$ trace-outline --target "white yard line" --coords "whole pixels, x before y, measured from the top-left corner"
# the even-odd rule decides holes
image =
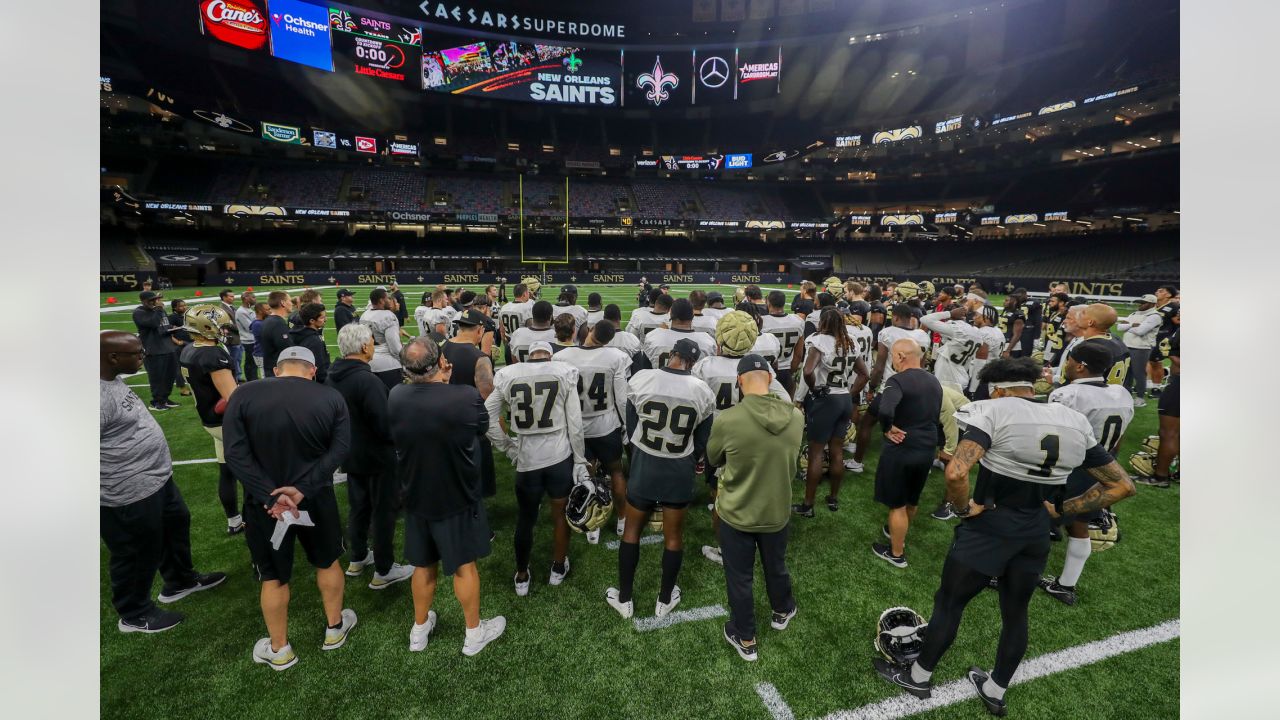
[[[1045,654],[1022,663],[1011,683],[1015,685],[1051,675],[1087,666],[1103,660],[1175,639],[1180,636],[1180,621],[1175,619],[1147,628],[1122,633],[1100,640]],[[976,694],[966,677],[934,688],[931,699],[921,700],[906,694],[898,694],[886,700],[854,709],[838,710],[825,716],[820,720],[894,720],[962,702],[976,699]],[[775,687],[767,683],[760,683],[755,688],[774,720],[794,720],[794,715]],[[867,667],[868,676],[874,672]]]
[[[662,542],[664,536],[659,534],[653,534],[640,537],[638,545],[647,545]],[[606,548],[612,550],[618,550],[622,541],[618,540],[615,540],[606,543]]]
[[[728,616],[728,611],[721,605],[709,606],[674,612],[660,618],[655,616],[643,618],[637,618],[633,621],[638,632],[646,632],[665,628],[679,623],[692,622]]]
[[[177,461],[173,461],[171,465],[178,466],[211,463],[217,462],[217,458],[207,458],[205,459],[198,459]]]

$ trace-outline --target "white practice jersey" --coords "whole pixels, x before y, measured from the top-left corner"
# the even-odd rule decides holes
[[[681,339],[690,339],[698,345],[704,355],[716,355],[716,348],[715,341],[705,333],[691,330],[679,330],[668,328],[657,328],[649,333],[645,338],[641,348],[648,360],[651,367],[657,369],[665,366],[668,358],[677,341]]]
[[[907,338],[916,340],[927,357],[932,345],[932,340],[930,334],[920,329],[909,330],[890,325],[881,329],[878,336],[878,345],[885,347],[890,352],[886,359],[883,370],[881,384],[877,392],[882,391],[888,380],[896,373],[892,366],[892,358],[891,349],[893,344],[900,339]]]
[[[669,313],[657,314],[649,308],[640,307],[632,311],[625,329],[636,336],[642,342],[649,332],[669,322]]]
[[[603,318],[604,312],[603,310],[593,310],[587,309],[586,314],[587,319],[586,322],[588,327],[593,327],[597,322]]]
[[[762,317],[762,332],[770,334],[779,341],[780,353],[777,363],[777,369],[790,369],[804,333],[805,320],[794,314],[780,316],[766,315]]]
[[[414,316],[419,336],[423,336],[434,330],[436,326],[443,325],[444,337],[452,337],[455,328],[452,324],[453,318],[449,308],[433,308],[429,306],[421,306],[415,310]]]
[[[922,317],[922,323],[926,329],[938,333],[943,342],[935,353],[934,373],[940,383],[962,390],[969,385],[972,361],[983,341],[980,331],[962,320],[950,320],[950,312],[937,312]]]
[[[530,346],[536,341],[544,341],[554,345],[556,341],[554,328],[536,329],[525,327],[521,327],[510,337],[508,343],[514,359],[518,362],[524,362],[527,358]]]
[[[836,339],[829,335],[816,333],[806,338],[806,366],[811,352],[815,350],[820,351],[821,357],[814,368],[814,379],[818,387],[827,386],[831,394],[849,394],[851,382],[854,376],[857,357],[856,350],[843,355],[836,354]]]
[[[527,300],[523,302],[509,302],[500,307],[497,315],[500,326],[505,330],[508,339],[520,328],[525,327],[532,314],[533,301]]]
[[[863,360],[869,371],[874,365],[875,335],[871,328],[866,325],[846,325],[846,332],[853,341],[858,357]]]
[[[555,360],[567,363],[577,368],[579,372],[578,391],[580,398],[585,437],[590,438],[602,437],[616,431],[625,421],[625,403],[631,363],[631,358],[618,349],[609,347],[589,347],[574,346],[562,350],[554,356]]]
[[[713,314],[707,314],[704,310],[704,314],[695,314],[692,321],[691,325],[693,329],[707,333],[714,339],[716,334],[716,330],[718,323],[719,315]]]
[[[631,430],[629,441],[644,453],[657,457],[670,459],[687,457],[693,450],[693,434],[700,424],[714,413],[715,399],[706,383],[690,374],[659,369],[646,369],[636,373],[628,383],[628,402],[634,405],[637,415],[636,425]]]
[[[369,364],[372,372],[400,369],[402,366],[399,359],[402,346],[399,333],[399,321],[396,315],[389,310],[380,309],[367,311],[361,315],[359,322],[370,329],[375,345],[374,354]]]
[[[711,356],[700,359],[693,368],[692,374],[707,384],[715,398],[714,416],[718,416],[721,412],[730,408],[741,402],[742,396],[741,390],[737,383],[737,368],[740,358],[724,356]],[[770,367],[771,378],[770,389],[772,394],[790,403],[791,399],[786,390],[777,380]]]
[[[770,365],[771,369],[776,366],[778,361],[782,354],[781,345],[778,339],[773,335],[766,332],[761,332],[749,352],[762,356]]]
[[[702,316],[710,318],[716,325],[722,317],[732,311],[730,308],[716,308],[706,307],[702,312]]]
[[[517,472],[536,470],[561,462],[572,454],[576,463],[584,463],[582,414],[577,389],[579,373],[575,366],[555,360],[518,363],[500,368],[494,375],[494,390],[484,403],[490,419],[487,435],[494,447],[506,453],[515,463]],[[504,432],[497,419],[503,417],[516,437],[512,438]]]
[[[619,331],[614,334],[614,338],[606,346],[618,349],[625,353],[629,359],[632,358],[641,351],[641,341],[634,334],[627,332]]]
[[[979,376],[982,369],[990,361],[999,358],[1003,351],[1006,341],[1003,333],[995,326],[976,328],[980,341],[987,349],[987,358],[974,358],[970,364],[970,373],[971,377],[969,389],[976,392],[979,385]]]
[[[989,435],[992,443],[980,461],[981,465],[994,473],[1011,478],[1039,484],[1065,485],[1069,473],[1084,462],[1087,452],[1098,444],[1091,424],[1083,414],[1061,403],[1037,403],[1020,397],[1003,397],[972,402],[956,410],[955,418],[963,429],[975,428]]]
[[[1055,389],[1048,397],[1049,403],[1060,403],[1081,413],[1087,418],[1099,443],[1114,455],[1119,446],[1120,440],[1135,415],[1132,396],[1121,385],[1108,385],[1103,377],[1077,380],[1065,386]]]
[[[588,314],[586,309],[578,305],[561,305],[557,304],[552,307],[553,316],[553,320],[563,314],[569,314],[573,316],[575,320],[575,331],[588,323]]]

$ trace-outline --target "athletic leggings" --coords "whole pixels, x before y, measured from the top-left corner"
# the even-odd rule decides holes
[[[514,544],[517,572],[523,572],[528,570],[533,543],[533,531],[538,517],[542,492],[523,492],[517,486],[516,493],[518,504],[518,510]]]
[[[227,518],[232,518],[240,514],[237,497],[237,482],[228,465],[224,463],[218,463],[219,475],[218,491],[219,499],[224,509],[224,513]]]
[[[933,612],[926,630],[923,647],[917,662],[926,671],[931,672],[955,640],[965,606],[988,585],[989,577],[970,568],[949,555],[944,562],[941,585],[935,596]],[[1007,573],[999,579],[999,596],[1002,627],[992,678],[999,686],[1007,688],[1026,651],[1028,636],[1028,605],[1040,578],[1036,573]]]

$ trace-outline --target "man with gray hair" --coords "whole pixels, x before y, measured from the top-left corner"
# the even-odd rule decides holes
[[[397,494],[394,475],[395,458],[387,404],[388,391],[386,386],[369,368],[374,351],[374,342],[371,330],[361,323],[348,323],[338,334],[339,351],[343,356],[330,367],[327,384],[340,392],[346,403],[351,424],[351,451],[343,467],[348,476],[347,489],[349,504],[348,529],[350,561],[345,575],[359,577],[367,566],[375,565],[375,572],[369,588],[377,591],[407,579],[414,573],[412,567],[395,563],[394,543]],[[368,550],[369,530],[373,529],[373,548]]]
[[[473,656],[505,631],[506,621],[502,615],[485,621],[480,618],[480,586],[477,561],[490,554],[490,529],[482,500],[480,440],[491,422],[479,392],[474,386],[450,383],[452,366],[433,340],[419,336],[406,345],[399,356],[408,382],[391,389],[388,405],[396,459],[396,476],[405,493],[405,555],[414,568],[412,583],[415,619],[409,638],[409,651],[424,651],[438,616],[432,608],[441,563],[445,574],[454,576],[453,587],[465,619],[464,655]]]

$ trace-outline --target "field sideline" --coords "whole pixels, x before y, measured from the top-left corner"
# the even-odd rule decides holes
[[[533,717],[584,718],[817,718],[902,697],[870,669],[872,632],[880,610],[905,604],[928,616],[952,528],[920,513],[907,540],[908,569],[898,570],[871,555],[869,544],[879,539],[885,511],[870,499],[879,443],[876,439],[867,457],[866,473],[846,475],[840,513],[830,513],[820,503],[814,520],[793,520],[789,561],[800,612],[785,633],[769,630],[762,583],[757,579],[760,662],[744,664],[720,636],[721,618],[693,620],[643,632],[604,604],[603,592],[618,576],[611,523],[596,547],[577,534],[571,544],[572,572],[562,587],[547,586],[551,532],[545,522],[535,532],[532,594],[517,599],[512,588],[513,472],[505,457],[496,457],[499,491],[488,507],[497,536],[491,555],[480,562],[483,616],[506,615],[508,631],[476,658],[462,657],[462,616],[446,580],[436,596],[440,622],[425,653],[406,650],[413,610],[407,582],[377,593],[365,587],[371,575],[347,579],[345,602],[361,619],[344,649],[320,652],[323,619],[312,573],[300,556],[292,585],[291,640],[302,661],[284,674],[251,663],[251,646],[265,634],[244,540],[228,537],[216,495],[217,468],[205,461],[175,466],[175,477],[192,511],[192,548],[199,570],[228,572],[226,585],[172,605],[188,617],[176,630],[153,636],[118,634],[107,581],[107,551],[101,546],[100,601],[101,715],[114,718],[234,716],[251,718],[334,717],[425,718]],[[1117,508],[1123,537],[1116,549],[1091,557],[1080,584],[1080,602],[1068,608],[1038,592],[1031,605],[1030,659],[1179,619],[1179,491],[1139,487],[1138,495]],[[1179,712],[1179,641],[1175,638],[1016,685],[1007,695],[1012,718],[1168,718]],[[687,523],[680,612],[727,605],[722,571],[698,552],[710,539],[710,514],[695,502]],[[960,679],[971,664],[990,668],[999,631],[996,595],[986,592],[970,605],[958,639],[935,673],[939,686]],[[173,395],[183,407],[156,415],[177,462],[212,459],[212,446],[194,413],[194,401]],[[652,618],[659,573],[659,546],[644,545],[636,585],[636,619]],[[1121,463],[1156,426],[1155,401],[1138,410],[1121,451]],[[102,329],[133,330],[128,312],[107,310],[108,295],[131,309],[136,292],[101,294]],[[595,290],[628,314],[635,303],[636,287],[579,285],[581,304]],[[972,697],[913,716],[928,718],[987,718],[981,704]],[[899,717],[927,706],[912,700],[846,716]],[[942,474],[934,470],[921,503],[926,512],[942,498]],[[1060,571],[1064,546],[1055,542],[1047,573]],[[762,700],[765,683],[773,689],[789,716]],[[411,316],[424,287],[404,286]],[[146,375],[126,380],[147,400]],[[336,287],[322,289],[326,307],[336,303]],[[194,288],[168,291],[169,297],[191,297]],[[324,334],[336,356],[336,335],[330,326]],[[731,294],[732,285],[696,286]],[[370,288],[354,288],[361,308]],[[671,293],[682,297],[695,286],[676,286]],[[346,492],[339,485],[338,495],[345,518]],[[201,288],[211,300],[222,288]]]

